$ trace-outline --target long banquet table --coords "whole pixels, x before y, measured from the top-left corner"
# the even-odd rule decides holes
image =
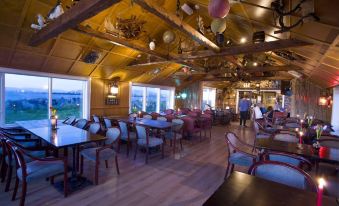
[[[64,148],[67,150],[67,148],[72,148],[72,174],[70,184],[71,188],[69,189],[72,191],[77,190],[85,184],[80,185],[77,181],[79,178],[77,177],[76,164],[77,159],[76,156],[76,151],[79,145],[88,143],[93,142],[102,141],[106,139],[106,137],[88,132],[88,131],[72,126],[60,123],[56,130],[52,130],[51,126],[50,121],[46,119],[46,120],[17,121],[16,123],[20,126],[36,136],[42,139],[46,142],[51,146],[57,149]],[[82,182],[85,182],[83,178]]]
[[[270,206],[275,205],[304,206],[316,205],[317,193],[303,190],[267,180],[239,172],[233,172],[227,180],[221,184],[217,191],[202,205],[207,206],[249,206],[247,205],[256,206]],[[334,197],[323,196],[323,206],[333,206],[337,205]]]

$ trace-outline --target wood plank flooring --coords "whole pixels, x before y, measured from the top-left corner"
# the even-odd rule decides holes
[[[114,205],[123,206],[128,205],[163,206],[199,206],[216,190],[223,181],[226,165],[227,152],[224,135],[227,130],[235,132],[244,140],[250,143],[253,143],[253,133],[252,128],[241,128],[236,123],[229,126],[217,126],[212,129],[212,139],[207,138],[200,142],[198,137],[193,141],[185,141],[183,151],[178,150],[176,155],[172,155],[172,150],[167,143],[166,147],[165,158],[161,159],[161,155],[150,158],[148,166],[144,164],[144,153],[138,152],[137,160],[133,161],[133,152],[127,159],[124,145],[119,156],[120,175],[116,174],[113,160],[109,162],[109,169],[105,168],[104,164],[100,165],[99,178],[99,185],[93,185],[71,194],[66,198],[47,182],[42,180],[34,183],[28,184],[28,192],[26,198],[26,205],[58,205],[62,206],[69,205],[93,205],[97,206]],[[10,206],[19,204],[19,198],[15,201],[10,201],[13,189],[8,193],[4,193],[4,184],[0,183],[0,205]],[[94,180],[94,163],[85,160],[84,166],[84,176],[91,180]],[[247,172],[247,168],[243,168],[236,167],[235,170]],[[61,176],[55,180],[62,180]]]

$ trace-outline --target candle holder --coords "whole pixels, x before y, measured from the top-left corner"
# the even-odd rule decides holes
[[[50,118],[51,126],[51,128],[52,130],[56,130],[57,128],[57,116],[52,115]]]

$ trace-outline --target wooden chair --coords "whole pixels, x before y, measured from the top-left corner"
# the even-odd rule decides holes
[[[98,172],[99,166],[101,161],[105,161],[106,168],[108,168],[108,160],[113,157],[115,158],[115,162],[117,173],[120,174],[119,170],[118,161],[118,157],[116,152],[114,149],[114,144],[119,138],[120,134],[120,130],[117,128],[109,128],[106,133],[107,140],[105,141],[105,145],[101,147],[90,148],[82,150],[80,153],[81,157],[80,164],[80,171],[81,175],[83,172],[83,167],[84,157],[89,160],[95,162],[95,183],[97,186],[98,182]]]
[[[310,175],[303,170],[297,167],[283,162],[271,161],[262,161],[256,163],[251,166],[248,173],[255,176],[268,180],[275,182],[304,190],[315,192],[317,191],[317,187]]]
[[[171,147],[173,141],[173,154],[175,154],[176,145],[176,141],[179,140],[180,144],[181,150],[183,149],[182,143],[183,133],[183,129],[184,121],[180,119],[173,119],[172,121],[173,125],[171,129],[167,131],[165,131],[164,136],[166,139],[170,140]]]
[[[9,140],[5,141],[9,146],[14,154],[16,162],[16,179],[15,186],[12,198],[12,200],[16,200],[16,195],[18,190],[19,182],[22,182],[22,192],[20,202],[20,206],[24,206],[25,202],[27,187],[27,183],[33,181],[37,179],[42,179],[51,178],[52,184],[54,180],[54,176],[58,175],[62,173],[64,174],[64,196],[66,197],[68,194],[67,160],[66,158],[55,158],[51,157],[43,158],[38,158],[33,156]],[[25,159],[29,157],[32,161],[28,163]]]
[[[100,117],[96,115],[92,115],[93,122],[98,123],[100,123]]]
[[[121,140],[126,141],[127,145],[127,157],[129,154],[129,150],[131,146],[132,148],[132,142],[135,141],[136,141],[136,133],[129,130],[128,125],[126,122],[122,121],[118,121],[118,123],[120,130],[121,133],[119,141],[119,148],[120,150]]]
[[[105,127],[107,129],[114,127],[112,125],[112,121],[111,120],[107,118],[103,118]]]
[[[289,164],[304,170],[305,166],[306,166],[307,170],[311,170],[312,168],[312,164],[310,161],[303,157],[296,155],[286,153],[278,152],[266,151],[262,156],[264,161],[272,161],[283,162],[287,164]]]
[[[137,136],[137,142],[135,150],[134,159],[135,161],[138,149],[139,146],[144,147],[146,150],[145,161],[146,165],[148,163],[149,153],[149,148],[160,146],[162,147],[162,158],[164,158],[164,143],[163,139],[157,138],[149,135],[149,128],[139,125],[136,125],[135,128],[136,128]]]
[[[87,127],[88,121],[85,119],[80,119],[76,121],[74,125],[76,127],[81,129],[85,129]]]
[[[242,166],[249,167],[258,160],[258,156],[248,151],[253,151],[253,146],[246,143],[240,140],[234,133],[230,132],[229,132],[225,134],[228,151],[228,163],[225,175],[225,180],[228,176],[229,170],[230,168],[230,173],[232,173],[234,169],[234,165],[238,165]]]

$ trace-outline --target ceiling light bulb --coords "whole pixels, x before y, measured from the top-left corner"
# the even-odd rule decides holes
[[[258,64],[259,63],[255,62],[254,61],[253,66],[257,66]]]
[[[240,43],[246,43],[247,39],[244,37],[240,39]]]

